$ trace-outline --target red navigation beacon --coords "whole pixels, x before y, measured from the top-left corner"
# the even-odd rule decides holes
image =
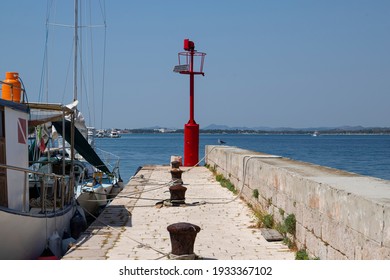
[[[189,39],[185,39],[184,42],[184,49],[185,51],[189,51],[194,50],[195,47],[194,42],[190,41]]]
[[[190,76],[190,118],[188,122],[184,127],[184,166],[196,166],[199,162],[199,125],[195,122],[194,115],[194,75],[200,75],[204,76],[203,68],[204,60],[206,53],[196,51],[194,42],[188,39],[184,39],[184,48],[185,52],[179,52],[178,55],[179,64],[174,67],[174,72],[177,72],[181,74],[186,74]]]

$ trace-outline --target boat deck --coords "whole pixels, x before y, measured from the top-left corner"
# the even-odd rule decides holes
[[[185,195],[185,204],[181,206],[174,206],[162,205],[162,201],[170,199],[169,184],[172,178],[170,171],[171,166],[146,166],[139,171],[136,176],[131,178],[123,190],[80,237],[63,258],[67,260],[105,260],[156,260],[173,258],[170,254],[172,250],[170,235],[167,229],[169,225],[181,222],[191,223],[200,227],[194,243],[194,253],[199,259],[218,260],[291,260],[295,259],[295,253],[290,250],[281,241],[269,242],[263,237],[260,229],[254,227],[256,219],[252,212],[246,203],[218,183],[211,172],[206,167],[199,167],[191,168],[181,167],[183,184],[187,189]]]

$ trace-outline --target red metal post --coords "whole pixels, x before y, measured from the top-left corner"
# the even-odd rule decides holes
[[[194,60],[194,50],[191,50],[190,55],[190,71],[189,76],[190,74],[190,116],[189,123],[195,123],[194,116],[194,70],[193,66]]]
[[[179,65],[175,66],[174,72],[178,72],[181,74],[186,74],[190,76],[190,118],[188,122],[184,127],[184,166],[196,166],[199,162],[199,125],[195,122],[194,115],[194,75],[204,75],[203,70],[203,58],[207,54],[195,51],[195,43],[188,39],[184,39],[184,48],[185,52],[179,52]],[[194,57],[200,57],[200,69],[197,71],[194,66]],[[186,59],[186,64],[180,64],[180,58],[183,55]]]
[[[190,80],[190,118],[188,122],[184,127],[184,166],[194,166],[198,164],[199,158],[199,125],[195,122],[194,115],[194,70],[193,66],[194,60],[194,49],[191,49],[190,54],[190,66],[189,70]]]

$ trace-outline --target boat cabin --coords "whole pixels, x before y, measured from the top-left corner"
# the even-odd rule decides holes
[[[0,206],[8,207],[8,208],[20,211],[28,209],[28,199],[20,194],[24,193],[24,189],[27,183],[27,177],[20,176],[20,171],[16,170],[16,168],[28,169],[28,126],[29,112],[28,107],[24,104],[16,103],[8,100],[0,99],[0,165],[6,165],[15,167],[15,169],[5,168],[0,168]]]

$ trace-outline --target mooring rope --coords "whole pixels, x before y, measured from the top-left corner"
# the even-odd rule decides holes
[[[148,244],[141,242],[133,238],[132,238],[125,234],[124,237],[130,240],[135,242],[140,245],[144,248],[149,248],[154,251],[162,255],[162,256],[156,259],[157,260],[169,256],[169,253],[165,253],[153,247]],[[94,222],[98,221],[98,222],[111,229],[115,231],[122,236],[123,231],[121,231],[113,227],[99,219],[99,216],[97,217],[91,213],[86,209],[82,207],[82,209],[90,215],[95,219]]]

